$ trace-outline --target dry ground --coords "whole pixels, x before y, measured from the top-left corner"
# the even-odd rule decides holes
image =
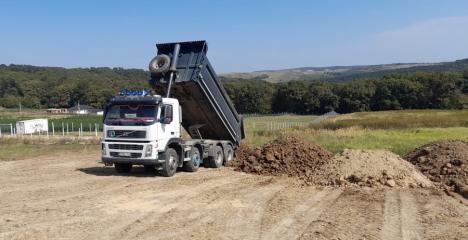
[[[235,172],[228,168],[218,169],[201,169],[196,173],[179,172],[171,179],[144,173],[143,168],[136,168],[131,175],[117,175],[112,168],[100,165],[98,153],[87,153],[40,157],[20,160],[0,162],[0,239],[468,239],[468,205],[434,190],[395,190],[349,189],[302,187],[290,179],[249,175],[244,173]]]

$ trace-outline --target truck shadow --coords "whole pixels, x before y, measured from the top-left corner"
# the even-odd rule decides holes
[[[157,172],[156,170],[152,171],[147,171],[144,167],[134,166],[131,171],[130,173],[117,173],[113,167],[94,167],[78,168],[75,170],[88,174],[98,176],[119,176],[138,177],[153,177],[157,176],[158,177],[160,176]]]

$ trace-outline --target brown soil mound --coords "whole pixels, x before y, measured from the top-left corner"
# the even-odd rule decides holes
[[[314,177],[314,171],[331,159],[333,155],[328,151],[314,143],[291,136],[283,136],[267,144],[260,148],[253,150],[242,145],[236,152],[236,159],[228,164],[236,169],[235,170],[251,173],[266,175],[286,175],[292,177],[297,177],[309,183]]]
[[[235,170],[250,173],[265,175],[284,175],[298,178],[307,184],[330,185],[342,185],[367,186],[371,187],[384,185],[391,187],[425,187],[432,186],[432,183],[423,175],[416,170],[414,166],[397,155],[387,151],[381,150],[346,150],[341,154],[335,156],[317,144],[294,137],[288,136],[284,136],[269,143],[262,147],[254,150],[242,144],[237,150],[235,160],[229,162],[228,166],[234,167]]]
[[[460,193],[464,198],[468,198],[468,142],[459,140],[443,140],[424,145],[410,152],[405,158],[412,163],[425,175],[431,180],[435,182],[440,183],[451,188],[456,192]]]
[[[337,155],[329,162],[320,168],[315,179],[315,183],[323,185],[353,185],[373,187],[379,186],[398,187],[428,187],[432,185],[430,181],[410,164],[399,156],[391,152],[384,150],[352,150],[346,149],[342,153]]]

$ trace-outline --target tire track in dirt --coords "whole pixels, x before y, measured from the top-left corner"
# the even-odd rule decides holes
[[[126,231],[125,227],[133,223],[139,224],[141,219],[145,219],[145,216],[152,217],[150,216],[158,213],[156,212],[148,213],[148,210],[142,208],[148,205],[152,209],[159,206],[165,206],[166,211],[175,203],[195,195],[186,193],[187,189],[196,190],[201,190],[206,189],[206,185],[186,186],[182,185],[175,190],[174,187],[168,187],[166,192],[158,192],[148,189],[144,191],[137,191],[141,188],[145,186],[145,182],[150,184],[155,182],[156,188],[163,189],[165,180],[174,181],[174,179],[160,178],[161,181],[151,181],[152,177],[148,175],[148,179],[135,178],[134,180],[142,184],[134,186],[131,192],[121,191],[117,190],[124,189],[129,185],[127,181],[123,183],[119,181],[115,184],[120,184],[120,187],[106,190],[103,194],[85,194],[96,197],[94,202],[87,203],[86,199],[81,199],[70,201],[67,206],[62,206],[59,208],[71,209],[79,207],[102,217],[94,220],[96,225],[107,226],[103,229],[98,229],[94,232],[88,234],[90,239],[107,239],[116,232]],[[48,219],[44,222],[42,212],[38,212],[39,216],[35,217],[36,221],[27,225],[27,228],[20,228],[16,231],[22,231],[24,234],[29,235],[46,226],[53,229],[57,228],[64,229],[73,229],[77,225],[85,225],[89,227],[87,223],[92,220],[88,216],[78,213],[78,216],[71,217],[62,214],[55,216],[53,220]],[[107,210],[109,206],[113,202],[108,203],[108,193],[112,199],[124,196],[131,196],[131,198],[123,198],[119,201],[127,201],[131,204],[140,203],[143,205],[135,208],[126,208],[121,206],[119,211],[109,214]],[[215,175],[207,184],[213,187],[207,189],[219,187],[223,185],[236,184],[236,178],[240,180],[248,176],[236,176],[224,180],[221,175],[218,179]],[[152,206],[145,202],[150,195],[151,199],[156,198],[163,198],[160,196],[171,196],[167,201],[173,203]],[[186,178],[193,178],[192,174],[182,174],[173,178],[182,181]],[[124,220],[114,221],[122,212],[127,216]],[[36,208],[31,208],[26,211],[38,211],[34,209],[39,209],[44,205],[36,205]],[[67,224],[73,221],[73,225],[68,226]],[[165,208],[157,208],[162,212]],[[213,186],[213,182],[219,182]],[[110,194],[116,192],[121,194]],[[48,215],[52,212],[48,210]],[[102,199],[99,201],[95,200]]]
[[[353,189],[342,189],[343,191],[339,197],[325,207],[319,217],[312,221],[306,229],[302,231],[299,239],[380,239],[380,229],[382,220],[383,206],[383,194],[379,191],[374,191],[370,192]]]
[[[396,190],[390,190],[385,194],[384,217],[381,236],[383,240],[398,239],[413,240],[422,239],[419,232],[418,215],[418,210],[413,196],[409,193]]]
[[[227,219],[226,228],[226,235],[231,239],[259,239],[262,233],[261,228],[262,219],[265,214],[266,203],[278,194],[278,192],[287,187],[286,185],[275,183],[268,185],[259,187],[258,190],[252,192],[246,195],[241,198],[245,204],[244,207],[236,209],[231,218]],[[238,230],[242,228],[242,232]]]
[[[132,234],[123,235],[128,239],[151,239],[156,230],[166,226],[172,226],[176,225],[181,227],[176,230],[168,229],[160,234],[159,237],[164,238],[173,239],[177,237],[173,232],[179,232],[179,236],[187,236],[194,233],[210,238],[229,236],[229,238],[242,239],[234,237],[240,228],[244,233],[249,226],[230,226],[242,223],[249,220],[251,209],[247,209],[248,205],[262,200],[269,194],[274,194],[279,189],[286,187],[285,185],[279,185],[271,184],[272,180],[270,177],[253,180],[257,177],[251,176],[247,177],[231,184],[209,189],[187,200],[186,206],[181,206],[175,207],[161,215],[147,222],[144,220],[134,225],[134,229],[131,230]],[[237,216],[239,209],[243,213],[248,210],[249,217]],[[217,236],[221,231],[222,235]],[[197,212],[192,210],[197,208]],[[230,219],[225,219],[227,215]]]
[[[201,169],[196,173],[178,172],[173,178],[165,178],[144,173],[143,168],[138,167],[128,175],[116,174],[113,169],[97,163],[99,154],[81,153],[71,153],[67,155],[42,157],[0,164],[0,239],[219,239],[295,239],[467,239],[468,207],[436,190],[424,189],[391,190],[387,189],[357,189],[343,188],[339,190],[327,188],[299,187],[296,180],[239,173],[227,168],[217,169]],[[332,195],[342,190],[339,196]]]
[[[297,239],[312,222],[318,219],[322,212],[332,205],[336,199],[340,197],[342,190],[321,190],[313,193],[296,206],[285,216],[281,216],[281,221],[276,223],[267,230],[263,232],[261,239]]]
[[[116,207],[116,212],[111,213],[112,215],[119,214],[120,211],[131,211],[132,217],[110,228],[105,231],[106,235],[118,239],[140,239],[145,232],[158,230],[161,227],[154,227],[161,221],[166,221],[173,218],[178,209],[184,209],[183,203],[189,204],[197,201],[202,196],[207,195],[219,189],[227,189],[231,186],[235,186],[250,176],[240,175],[226,178],[213,179],[202,184],[187,186],[182,186],[175,190],[154,192],[152,191],[145,191],[130,195],[130,198],[123,198],[109,205]],[[102,236],[102,232],[97,232],[87,236],[91,238],[98,238]]]
[[[468,239],[468,205],[454,198],[446,196],[445,193],[438,192],[433,190],[427,191],[419,191],[415,192],[415,202],[420,210],[418,211],[421,229],[421,235],[422,239],[435,239],[439,240],[446,239]]]

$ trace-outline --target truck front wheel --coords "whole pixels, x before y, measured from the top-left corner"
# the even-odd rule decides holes
[[[192,150],[190,158],[192,159],[184,162],[184,170],[190,172],[196,172],[198,169],[200,165],[201,160],[200,153],[198,148],[194,147]]]
[[[132,164],[116,163],[115,164],[115,170],[119,173],[128,173],[130,172],[132,168]]]
[[[161,173],[162,175],[166,177],[170,177],[174,175],[176,172],[178,165],[178,156],[176,150],[172,148],[168,148],[165,153],[165,160],[162,166]]]
[[[222,148],[219,146],[217,146],[215,147],[214,156],[210,156],[208,160],[209,160],[209,164],[211,166],[209,167],[216,168],[222,167],[224,159],[224,156]]]

